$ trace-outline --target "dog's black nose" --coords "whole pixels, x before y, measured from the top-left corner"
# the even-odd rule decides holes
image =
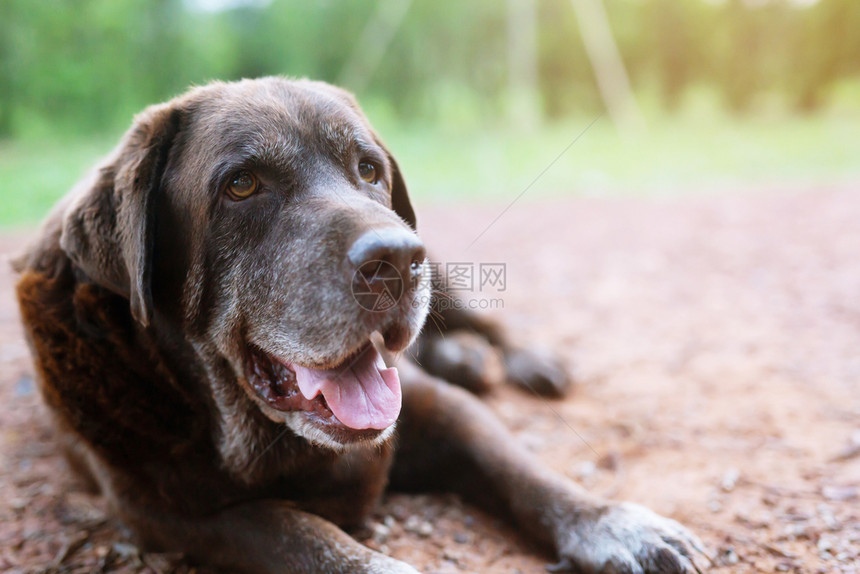
[[[401,291],[405,287],[420,279],[426,254],[423,244],[415,234],[407,230],[394,227],[386,227],[370,230],[358,238],[348,252],[348,258],[354,267],[354,279],[365,284],[371,289],[384,286],[391,291]],[[399,297],[400,293],[392,293],[395,297]],[[396,285],[397,281],[401,282],[400,287]]]

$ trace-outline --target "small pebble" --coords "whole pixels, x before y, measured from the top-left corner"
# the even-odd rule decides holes
[[[853,486],[824,486],[822,489],[822,494],[825,499],[832,501],[839,501],[839,502],[852,500],[858,497],[858,488]]]
[[[720,482],[721,489],[725,492],[729,492],[733,491],[736,485],[739,478],[740,478],[740,474],[738,470],[734,468],[727,471],[723,476]]]
[[[723,553],[721,563],[728,565],[733,565],[739,563],[739,557],[732,547],[726,549]]]
[[[784,531],[785,535],[791,539],[811,539],[814,529],[809,526],[809,525],[801,523],[792,523],[785,526]]]
[[[576,471],[576,475],[580,480],[588,478],[592,476],[596,472],[597,468],[596,464],[591,461],[585,461],[578,465]]]
[[[373,523],[371,527],[372,533],[372,537],[374,541],[381,544],[387,541],[391,533],[390,528],[383,524],[377,523]]]
[[[416,516],[410,516],[404,524],[404,528],[408,531],[423,537],[428,537],[433,534],[434,528],[428,521],[422,520]]]

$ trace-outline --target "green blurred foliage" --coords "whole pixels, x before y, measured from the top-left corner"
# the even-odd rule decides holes
[[[365,26],[374,26],[378,0],[276,0],[215,12],[193,10],[180,0],[4,0],[0,5],[0,136],[42,137],[70,131],[108,131],[127,124],[131,115],[148,104],[168,98],[193,83],[274,74],[308,76],[336,82],[350,56],[364,48],[358,44]],[[635,88],[657,85],[662,107],[676,109],[690,85],[712,85],[732,111],[749,111],[759,95],[777,91],[793,109],[812,111],[824,104],[828,90],[838,79],[860,74],[860,3],[856,0],[821,0],[805,7],[793,1],[606,0],[612,26]],[[506,2],[497,0],[443,1],[415,0],[361,96],[401,119],[484,123],[504,116],[508,68],[506,58]],[[535,0],[538,13],[538,61],[540,96],[544,118],[553,119],[602,107],[570,0]]]
[[[234,8],[210,11],[198,7],[218,0],[0,0],[0,225],[35,222],[98,157],[106,153],[139,110],[184,91],[191,84],[275,74],[311,77],[341,84],[350,65],[366,66],[361,85],[352,85],[372,121],[393,148],[417,198],[515,197],[604,107],[571,0],[413,0],[377,65],[365,40],[384,36],[383,0],[227,0]],[[860,0],[604,0],[609,20],[648,128],[634,137],[620,137],[606,116],[529,190],[530,195],[561,193],[652,193],[754,184],[857,181],[860,177],[860,162],[854,153],[860,122]],[[536,89],[530,101],[537,104],[539,124],[529,130],[513,121],[512,108],[522,103],[512,93],[509,7],[512,1],[532,2],[536,13]]]

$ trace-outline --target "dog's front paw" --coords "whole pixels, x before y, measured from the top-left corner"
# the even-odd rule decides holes
[[[569,572],[627,574],[700,574],[710,559],[702,544],[697,537],[676,521],[663,517],[642,506],[630,503],[620,503],[609,506],[594,519],[577,521],[570,529],[560,534],[559,546],[560,562],[547,568],[550,572]]]
[[[498,349],[494,348],[486,339],[474,333],[463,331],[454,331],[444,336],[426,337],[420,341],[417,350],[418,362],[427,372],[466,389],[475,394],[484,393],[505,380],[505,370]]]
[[[512,348],[505,351],[505,366],[507,373],[507,377],[512,383],[543,396],[559,398],[566,396],[572,388],[572,379],[560,358],[547,350],[527,348]]]

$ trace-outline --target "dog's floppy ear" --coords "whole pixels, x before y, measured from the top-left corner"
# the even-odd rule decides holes
[[[170,103],[149,107],[136,117],[133,125],[89,186],[81,189],[68,208],[63,218],[60,245],[75,264],[93,281],[128,298],[132,316],[145,327],[149,324],[152,312],[151,277],[155,223],[154,218],[156,196],[160,187],[170,148],[179,128],[181,115],[179,109]]]
[[[413,230],[417,230],[417,219],[409,198],[407,188],[399,166],[391,153],[383,146],[386,152],[392,171],[392,185],[391,194],[393,211],[406,221]]]

